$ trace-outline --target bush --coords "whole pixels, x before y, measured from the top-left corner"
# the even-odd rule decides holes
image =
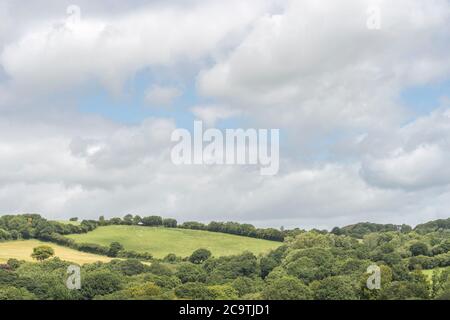
[[[5,230],[0,228],[0,241],[7,240],[11,240],[12,238],[12,237],[11,233]]]
[[[111,257],[117,257],[120,251],[124,249],[123,245],[118,242],[112,242],[110,245],[108,252],[108,256]]]
[[[163,220],[163,225],[168,228],[176,228],[177,226],[177,220],[168,218],[164,219]]]
[[[269,282],[266,286],[262,292],[262,298],[269,300],[309,300],[313,297],[310,289],[303,282],[296,278],[292,277],[284,277],[279,279]]]
[[[211,253],[209,250],[201,248],[202,249],[198,249],[192,253],[193,254],[189,257],[189,261],[195,264],[200,264],[207,260],[211,255]]]
[[[313,291],[315,299],[320,300],[354,300],[358,299],[358,292],[357,287],[352,279],[348,277],[342,276],[332,276],[334,277],[329,277],[320,281],[316,281],[311,284],[311,288]]]
[[[182,299],[203,300],[213,300],[215,297],[214,293],[210,290],[202,283],[195,283],[189,282],[191,283],[187,283],[183,284],[175,289],[175,293],[177,297]]]
[[[7,261],[7,265],[13,270],[17,270],[20,267],[21,263],[19,260],[15,259],[10,259]]]
[[[88,243],[82,243],[78,245],[77,244],[77,249],[81,251],[91,253],[103,255],[107,255],[108,254],[110,249],[107,247],[96,244]]]
[[[219,285],[209,286],[208,289],[214,297],[215,300],[234,300],[238,299],[238,292],[230,285],[227,284],[223,285]]]
[[[152,254],[145,252],[140,252],[124,250],[122,250],[118,252],[117,256],[118,258],[133,259],[143,260],[147,261],[151,261],[153,258]]]
[[[33,248],[33,252],[31,255],[32,258],[38,260],[38,261],[42,261],[47,259],[54,255],[54,249],[49,246],[48,246],[42,245],[44,246],[40,246]]]
[[[148,283],[140,284],[130,287],[125,290],[127,295],[128,296],[133,299],[138,300],[149,300],[154,299],[161,294],[161,288],[155,284],[150,282]]]
[[[148,268],[149,272],[150,272],[156,275],[165,276],[169,276],[173,275],[173,273],[171,269],[163,264],[156,261],[151,264],[152,265]]]
[[[425,243],[419,242],[415,242],[417,243],[412,244],[409,249],[413,257],[414,256],[418,256],[420,255],[427,256],[429,255],[429,251],[428,247]]]
[[[172,254],[169,254],[163,258],[163,261],[169,263],[175,263],[181,261],[181,258],[177,257],[176,255],[171,253]]]
[[[109,271],[96,271],[85,274],[87,275],[82,280],[82,286],[81,290],[84,297],[91,299],[98,295],[104,295],[112,293],[121,289],[122,285],[121,277],[117,274]]]
[[[207,274],[206,273],[200,266],[189,263],[185,263],[180,265],[176,273],[176,276],[180,279],[182,283],[193,282],[205,282]]]
[[[15,288],[17,287],[7,286],[9,287],[4,287],[0,288],[0,301],[3,300],[35,300],[36,296],[24,288]]]
[[[231,283],[232,287],[236,290],[239,296],[241,297],[248,294],[252,294],[257,292],[260,291],[263,282],[259,279],[259,281],[257,280],[246,277],[238,277]]]
[[[158,216],[150,216],[148,217],[144,217],[142,220],[143,225],[148,226],[161,226],[163,223],[162,217]]]
[[[137,275],[143,273],[145,270],[145,265],[143,264],[139,261],[135,259],[127,259],[129,260],[121,261],[118,263],[119,269],[124,275],[128,276]]]

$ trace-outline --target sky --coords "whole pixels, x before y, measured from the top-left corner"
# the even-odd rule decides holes
[[[450,0],[444,0],[322,0],[197,1],[193,0],[156,1],[39,0],[23,2],[0,0],[0,210],[1,214],[30,212],[39,213],[50,219],[114,217],[130,214],[171,216],[181,221],[240,221],[263,227],[329,228],[365,221],[415,225],[429,220],[449,217],[450,195]],[[261,176],[258,167],[225,165],[209,166],[174,165],[171,160],[171,133],[178,128],[192,129],[194,120],[202,120],[209,128],[233,128],[280,129],[280,170],[276,176]]]

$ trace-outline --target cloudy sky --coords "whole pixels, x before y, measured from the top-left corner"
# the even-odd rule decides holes
[[[172,216],[182,221],[227,220],[249,222],[259,226],[311,227],[326,228],[362,221],[414,224],[450,215],[450,0],[320,0],[260,0],[86,1],[44,0],[26,1],[0,0],[0,213],[38,212],[49,218],[116,216],[129,214]],[[195,118],[216,128],[280,128],[280,170],[277,176],[260,176],[258,166],[175,166],[170,160],[171,134],[175,128],[192,128]],[[371,24],[376,10],[380,13],[379,28]]]

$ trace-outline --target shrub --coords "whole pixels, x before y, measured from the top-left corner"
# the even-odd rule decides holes
[[[266,286],[262,292],[262,298],[269,300],[309,300],[313,297],[310,289],[303,282],[296,278],[292,277],[284,277],[279,279],[269,282]]]
[[[47,246],[43,245],[45,246],[40,246],[33,248],[33,252],[31,255],[32,258],[38,260],[38,261],[42,261],[47,259],[54,255],[54,249],[49,246]]]
[[[215,298],[214,293],[209,290],[203,283],[199,283],[192,282],[183,284],[175,289],[175,293],[177,297],[182,299],[203,300],[212,300]]]
[[[108,256],[111,257],[117,257],[118,253],[122,250],[123,250],[123,245],[118,242],[112,242],[110,245],[108,252]]]
[[[189,258],[189,261],[195,264],[200,264],[207,260],[211,255],[211,253],[209,250],[201,248],[194,251]]]
[[[168,228],[176,228],[177,226],[177,220],[168,218],[164,219],[163,220],[163,225]]]
[[[185,263],[180,265],[176,273],[176,276],[180,279],[182,283],[193,282],[205,282],[207,274],[206,273],[204,269],[199,266],[191,263]]]
[[[158,216],[150,216],[148,217],[144,217],[142,220],[143,225],[148,226],[161,226],[163,223],[162,217]]]
[[[114,272],[106,271],[96,271],[94,272],[87,273],[82,281],[82,293],[85,298],[91,299],[98,295],[104,295],[112,293],[121,289],[122,285],[122,281],[120,276]]]

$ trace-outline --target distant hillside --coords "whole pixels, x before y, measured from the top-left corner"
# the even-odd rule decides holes
[[[109,226],[99,227],[93,231],[83,234],[75,234],[66,236],[80,243],[93,243],[108,247],[113,242],[118,242],[122,244],[126,250],[131,250],[139,252],[148,252],[157,258],[162,258],[171,252],[182,257],[189,256],[194,251],[199,248],[205,248],[211,251],[214,256],[221,256],[237,254],[247,251],[257,254],[267,252],[280,246],[283,243],[278,242],[207,231],[159,227],[121,226]]]
[[[404,225],[384,224],[380,224],[365,222],[361,223],[350,225],[341,228],[337,227],[330,231],[334,234],[339,235],[346,235],[358,238],[363,238],[367,234],[375,232],[386,232],[393,231],[408,232],[412,230],[410,226],[403,224]]]
[[[440,230],[450,230],[450,218],[446,219],[442,219],[431,221],[428,222],[423,224],[417,225],[415,229],[414,230],[421,233],[425,233],[432,232]]]
[[[367,234],[375,232],[380,232],[399,231],[403,233],[409,232],[413,230],[420,233],[424,234],[425,233],[433,232],[441,230],[450,230],[450,218],[446,219],[442,219],[431,221],[421,224],[417,225],[414,229],[410,226],[405,224],[401,225],[387,224],[379,224],[367,222],[353,224],[341,228],[337,227],[330,232],[337,235],[346,235],[358,238],[363,238]]]

